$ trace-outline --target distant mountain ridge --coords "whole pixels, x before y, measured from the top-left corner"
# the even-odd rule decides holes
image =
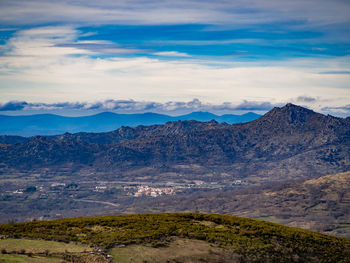
[[[67,132],[71,133],[84,132],[107,132],[115,130],[123,126],[131,126],[146,125],[163,124],[170,121],[186,120],[209,121],[213,119],[219,122],[225,122],[229,124],[247,122],[254,120],[262,116],[251,112],[241,115],[226,114],[221,116],[206,112],[193,112],[189,114],[177,116],[172,116],[154,113],[128,114],[120,114],[109,112],[105,112],[89,116],[71,117],[62,116],[51,114],[44,114],[21,116],[16,116],[0,115],[0,135],[15,135],[24,136],[47,135],[53,135],[62,134]]]
[[[249,180],[283,180],[313,177],[350,170],[350,120],[323,115],[293,104],[288,104],[281,108],[275,108],[260,118],[247,123],[235,124],[219,123],[213,120],[208,122],[190,121],[182,121],[168,122],[162,125],[123,127],[111,132],[101,133],[68,133],[56,136],[38,136],[20,141],[20,137],[2,136],[3,144],[0,144],[0,173],[18,172],[56,173],[68,170],[70,174],[90,174],[110,177],[129,178],[143,176],[151,179],[159,176],[168,180],[176,180],[180,178],[208,180],[231,180],[239,178],[252,178]],[[14,145],[8,140],[17,141]]]

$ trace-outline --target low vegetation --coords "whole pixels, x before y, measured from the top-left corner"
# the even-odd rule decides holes
[[[0,263],[4,262],[9,263],[47,263],[52,262],[54,263],[71,262],[74,257],[75,262],[87,262],[84,260],[78,260],[81,258],[85,258],[89,256],[92,248],[87,245],[79,244],[70,242],[70,243],[59,242],[55,241],[39,240],[35,240],[23,238],[19,239],[10,238],[0,239]]]
[[[238,260],[240,257],[232,252],[232,250],[220,248],[214,245],[201,240],[178,238],[174,238],[174,240],[170,242],[168,246],[162,247],[155,247],[140,245],[131,245],[124,247],[111,248],[110,253],[113,257],[114,261],[120,263],[127,263],[132,262],[136,263],[153,262],[161,263],[176,262],[190,263],[191,262],[214,262],[227,263],[231,262],[234,258]]]
[[[62,263],[62,259],[60,258],[55,257],[39,256],[34,256],[28,257],[27,255],[7,254],[0,255],[0,262],[3,263]]]
[[[26,253],[51,253],[72,252],[85,252],[93,250],[87,245],[78,244],[70,243],[57,242],[53,241],[40,240],[18,239],[8,238],[6,239],[0,239],[0,248],[7,251],[9,253],[23,250],[24,248]]]
[[[181,213],[173,214],[165,213],[163,214],[147,214],[125,215],[63,219],[48,221],[40,221],[23,223],[0,225],[0,235],[4,238],[27,238],[66,242],[77,242],[104,250],[120,248],[125,246],[129,248],[136,245],[158,248],[172,246],[175,239],[198,240],[205,242],[223,250],[226,254],[230,251],[232,257],[240,262],[349,262],[350,254],[350,241],[347,239],[329,236],[305,230],[287,227],[263,221],[249,219],[226,215],[209,214]]]

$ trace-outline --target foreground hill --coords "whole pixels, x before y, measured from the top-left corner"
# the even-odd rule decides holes
[[[11,137],[6,137],[0,147],[0,173],[11,173],[63,174],[67,173],[75,175],[98,174],[99,178],[137,178],[141,176],[153,180],[160,180],[166,176],[166,180],[178,180],[180,175],[185,179],[216,180],[246,178],[253,182],[271,181],[314,177],[349,170],[350,166],[350,120],[323,115],[292,104],[288,104],[281,108],[275,108],[260,118],[248,123],[230,125],[225,123],[189,121],[168,122],[164,125],[140,126],[134,128],[124,127],[112,132],[95,134],[90,133],[65,134],[60,136],[31,138],[22,142],[16,137],[10,142]]]
[[[163,124],[170,121],[186,120],[209,121],[213,119],[219,122],[225,122],[231,124],[251,121],[261,116],[251,112],[241,115],[228,114],[222,115],[217,115],[207,112],[194,112],[186,115],[174,116],[152,113],[130,114],[118,114],[110,112],[105,112],[94,115],[77,117],[68,117],[51,114],[43,114],[19,116],[14,116],[0,115],[0,135],[14,135],[27,136],[60,134],[68,132],[72,133],[83,132],[106,132],[114,130],[124,126],[150,125],[159,124]]]
[[[192,214],[146,214],[81,218],[64,219],[48,221],[0,225],[0,234],[4,238],[27,238],[69,242],[73,241],[83,243],[99,249],[101,256],[103,250],[112,255],[117,262],[144,262],[148,259],[152,262],[339,262],[349,262],[350,254],[350,240],[334,237],[295,228],[291,228],[271,223],[226,215],[204,214]],[[55,253],[57,257],[61,256],[68,260],[78,256],[67,251],[63,254]],[[5,254],[9,250],[11,239],[7,243],[6,239],[0,243],[6,249]],[[76,260],[75,262],[90,262],[80,257],[80,261]],[[167,247],[171,248],[171,254]],[[21,255],[26,255],[24,251]]]

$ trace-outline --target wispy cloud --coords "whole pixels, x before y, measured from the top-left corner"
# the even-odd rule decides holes
[[[226,24],[233,21],[237,25],[254,24],[268,22],[299,21],[299,25],[304,24],[323,26],[338,23],[349,23],[349,5],[347,1],[338,0],[330,1],[325,0],[309,1],[297,0],[288,2],[276,0],[224,1],[226,0],[214,1],[185,0],[175,1],[167,0],[157,1],[153,0],[147,1],[138,0],[134,1],[121,0],[115,1],[94,1],[90,0],[82,1],[64,1],[35,0],[31,1],[17,0],[2,0],[0,6],[0,18],[1,24],[21,25],[34,25],[64,21],[68,23],[111,24],[181,24],[185,23]]]
[[[159,52],[153,53],[154,55],[161,56],[176,57],[190,57],[190,55],[185,53],[174,51],[166,51],[162,52]]]
[[[228,61],[206,60],[189,57],[185,59],[176,59],[181,53],[164,53],[168,55],[174,55],[173,59],[165,60],[154,57],[141,56],[121,57],[123,53],[130,53],[139,51],[106,41],[96,40],[83,41],[79,39],[81,32],[73,27],[65,26],[49,27],[22,30],[15,33],[2,47],[4,55],[0,57],[0,75],[2,100],[48,101],[83,100],[90,101],[96,99],[103,100],[114,97],[139,100],[152,100],[156,97],[158,101],[166,101],[170,99],[181,101],[188,100],[195,97],[212,103],[226,101],[237,103],[248,98],[264,97],[264,101],[287,102],[289,98],[293,98],[307,94],[314,94],[336,100],[334,106],[344,104],[349,98],[348,85],[349,81],[349,74],[340,74],[335,77],[329,74],[316,74],[323,71],[340,71],[350,67],[348,58],[311,58],[278,61],[269,63],[256,61]],[[110,48],[119,52],[107,57],[94,57],[99,51]]]
[[[134,113],[141,113],[150,112],[173,115],[185,114],[198,111],[211,112],[217,114],[224,114],[231,113],[240,114],[248,112],[256,112],[262,114],[270,110],[275,107],[283,107],[287,102],[278,102],[250,100],[245,100],[236,103],[230,102],[216,103],[204,102],[198,99],[193,99],[189,101],[169,101],[165,102],[149,101],[125,100],[109,99],[107,100],[90,102],[64,102],[52,103],[38,102],[16,101],[11,101],[0,103],[0,110],[3,114],[20,115],[25,114],[48,113],[53,113],[63,115],[71,115],[76,116],[92,114],[102,112],[106,112],[125,113],[129,114]],[[291,101],[303,106],[323,113],[341,117],[349,117],[350,113],[350,104],[338,106],[314,107],[314,102],[319,100],[315,98],[307,97],[298,97],[299,102]]]
[[[85,50],[90,52],[94,54],[101,54],[105,55],[118,54],[130,54],[143,53],[148,52],[147,50],[135,49],[137,48],[124,47],[118,44],[114,43],[110,41],[100,40],[92,40],[76,41],[75,40],[65,43],[59,43],[55,44],[55,47],[69,48],[73,48],[79,50]],[[84,35],[82,33],[78,35]]]
[[[11,101],[6,103],[0,104],[0,111],[19,111],[23,110],[27,107],[31,107],[30,106],[27,102],[23,101]]]
[[[316,102],[317,100],[318,99],[313,97],[307,96],[300,96],[296,98],[296,101],[299,103],[305,103]]]
[[[108,100],[97,102],[71,102],[49,103],[45,103],[41,102],[37,103],[32,103],[24,101],[11,101],[1,104],[0,105],[0,111],[4,111],[8,112],[15,111],[27,111],[44,110],[48,111],[55,110],[60,110],[64,111],[66,110],[95,111],[107,111],[135,113],[136,112],[152,112],[165,113],[182,112],[205,111],[216,112],[239,111],[267,111],[276,106],[280,106],[283,104],[273,104],[270,102],[248,101],[246,100],[240,103],[236,104],[229,102],[225,102],[220,104],[206,103],[203,102],[198,99],[194,99],[188,102],[178,101],[170,101],[162,103],[158,102],[150,101],[120,100]]]
[[[217,103],[202,102],[200,99],[193,99],[189,101],[173,101],[161,102],[151,101],[121,100],[107,99],[109,100],[90,102],[65,102],[51,103],[39,102],[11,101],[0,103],[0,110],[1,114],[22,115],[44,113],[53,113],[63,115],[80,116],[109,111],[107,112],[123,113],[125,114],[150,112],[163,114],[176,115],[185,114],[193,112],[201,111],[214,113],[219,115],[231,113],[238,114],[249,112],[255,112],[262,114],[270,110],[275,107],[283,107],[287,102],[278,102],[250,100],[246,100],[236,103],[229,102]],[[314,102],[320,100],[310,97],[300,97],[290,101],[325,114],[330,114],[334,116],[345,117],[350,117],[350,104],[338,106],[314,107]]]
[[[5,56],[15,56],[19,59],[27,57],[54,57],[67,55],[88,54],[89,52],[85,50],[72,47],[59,47],[59,45],[63,45],[65,43],[74,41],[79,33],[78,31],[71,27],[65,26],[50,26],[46,27],[34,28],[26,30],[22,30],[15,33],[12,38],[9,39],[4,47],[6,51]]]
[[[325,71],[318,73],[321,74],[336,75],[341,74],[339,75],[343,75],[346,74],[344,75],[350,74],[350,71],[345,71],[339,70],[341,71]]]
[[[342,117],[350,117],[350,104],[347,104],[347,105],[332,107],[324,107],[321,109],[323,112],[327,112],[332,114],[335,115]]]
[[[223,104],[223,106],[233,107],[233,108],[237,110],[250,111],[250,110],[255,111],[257,110],[262,111],[267,111],[271,109],[276,106],[281,106],[281,103],[277,104],[272,104],[271,102],[267,102],[251,101],[244,100],[243,102],[235,106],[229,103],[227,104]]]
[[[293,1],[265,0],[210,1],[188,0],[173,1],[113,0],[98,1],[4,0],[0,2],[0,89],[4,109],[60,108],[56,101],[67,101],[64,108],[95,109],[132,110],[157,110],[158,104],[161,110],[196,108],[205,110],[205,104],[211,103],[210,109],[222,110],[241,109],[256,109],[265,110],[274,105],[287,102],[292,97],[298,102],[320,108],[346,105],[349,100],[350,67],[349,50],[350,2],[342,0],[297,0]],[[84,103],[80,104],[73,101],[96,101],[101,103]],[[44,101],[34,105],[31,101]],[[327,98],[327,102],[318,98]]]
[[[218,45],[239,44],[244,44],[265,43],[267,42],[263,39],[257,39],[249,38],[251,39],[246,38],[244,39],[232,39],[212,40],[180,40],[182,39],[176,40],[153,40],[150,42],[154,43],[161,44],[184,45],[202,46],[207,45]]]

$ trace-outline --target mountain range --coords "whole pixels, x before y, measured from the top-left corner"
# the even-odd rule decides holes
[[[100,133],[67,133],[55,136],[38,136],[30,138],[6,136],[0,137],[0,173],[27,173],[73,175],[89,175],[101,178],[144,178],[154,180],[162,180],[199,179],[207,181],[215,181],[232,180],[245,178],[249,182],[279,181],[302,178],[308,178],[350,170],[350,118],[338,118],[324,115],[290,103],[283,107],[273,109],[261,117],[248,123],[234,124],[220,123],[216,121],[202,122],[192,120],[170,122],[160,125],[129,127],[122,127],[112,132]]]
[[[193,112],[189,114],[177,116],[172,116],[153,113],[131,114],[118,114],[110,112],[104,112],[98,114],[89,116],[71,117],[62,116],[51,114],[43,114],[20,116],[16,116],[0,115],[0,135],[17,135],[24,136],[47,135],[52,135],[61,134],[67,132],[73,133],[82,132],[106,132],[114,130],[124,126],[150,125],[159,124],[163,124],[169,121],[186,120],[209,121],[213,119],[219,122],[225,122],[229,124],[246,122],[254,120],[261,116],[252,112],[241,115],[226,114],[221,116],[206,112]]]

